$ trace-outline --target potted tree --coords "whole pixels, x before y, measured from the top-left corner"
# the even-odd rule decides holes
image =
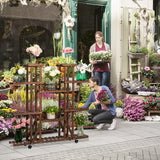
[[[48,106],[44,108],[44,110],[47,114],[47,119],[55,119],[55,113],[60,111],[59,110],[57,107],[58,106]]]

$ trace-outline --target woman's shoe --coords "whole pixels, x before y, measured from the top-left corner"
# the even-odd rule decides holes
[[[109,126],[108,130],[112,130],[115,129],[116,125],[116,120],[114,118],[113,120],[110,127]]]
[[[101,123],[97,126],[95,127],[98,129],[102,129],[104,127],[105,123]]]

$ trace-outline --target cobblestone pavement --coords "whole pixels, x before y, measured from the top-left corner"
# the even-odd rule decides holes
[[[91,129],[85,130],[85,134],[86,134],[90,137],[86,139],[80,139],[77,144],[73,141],[65,141],[40,144],[36,144],[32,145],[32,149],[30,149],[26,146],[17,146],[15,147],[8,142],[13,139],[0,140],[0,160],[160,160],[160,122],[144,122],[146,121],[138,122],[131,122],[125,121],[121,119],[117,119],[117,126],[115,130],[109,132],[105,127],[103,130]],[[56,132],[48,135],[42,135],[45,136],[55,136]]]
[[[45,160],[94,160],[160,160],[160,137],[153,137],[155,138],[150,138],[125,142],[120,143],[116,143],[109,145],[104,145],[88,147],[77,149],[68,150],[61,152],[57,152],[46,154],[40,156],[36,156],[24,158],[16,159],[19,160]]]

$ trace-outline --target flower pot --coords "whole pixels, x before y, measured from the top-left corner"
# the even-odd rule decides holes
[[[47,113],[47,119],[55,119],[55,113],[53,114],[51,113]]]
[[[128,52],[128,56],[132,58],[142,58],[146,56],[148,54],[142,53],[136,53]]]
[[[24,82],[25,80],[25,78],[21,75],[15,75],[13,79],[14,82]]]
[[[10,88],[6,88],[4,89],[0,89],[0,94],[7,95],[7,94],[10,90]]]
[[[14,139],[16,142],[22,142],[22,130],[20,129],[16,129]]]
[[[148,81],[146,82],[152,83],[153,82],[153,78],[152,77],[150,78],[141,77],[141,81]]]

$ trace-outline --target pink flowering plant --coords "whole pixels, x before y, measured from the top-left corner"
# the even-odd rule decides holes
[[[106,90],[102,90],[98,93],[97,98],[97,100],[101,102],[106,101],[110,101],[110,98],[107,91]]]
[[[27,48],[26,51],[28,53],[30,53],[37,57],[42,53],[42,50],[39,45],[36,44],[32,46]]]
[[[141,73],[140,73],[142,77],[147,78],[154,78],[156,75],[156,71],[150,69],[150,67],[147,67],[143,68],[142,66],[141,71]]]
[[[158,97],[148,96],[150,97],[148,97],[143,100],[144,106],[146,108],[154,109],[158,108],[160,108],[160,98]],[[156,107],[157,108],[155,108],[155,107]]]
[[[123,107],[123,114],[125,119],[132,121],[140,121],[144,119],[144,115],[146,114],[146,110],[145,112],[144,107],[143,101],[141,101],[135,98],[133,98],[129,96],[130,97],[127,97],[123,99],[122,100],[124,109]]]
[[[6,119],[0,118],[0,136],[4,137],[9,135],[9,134],[12,130],[12,125],[10,120],[6,120],[8,121],[4,120]]]
[[[19,118],[14,117],[11,119],[12,125],[13,130],[20,129],[22,128],[23,130],[26,126],[27,125],[31,124],[30,123],[30,119],[26,119],[25,117]]]

